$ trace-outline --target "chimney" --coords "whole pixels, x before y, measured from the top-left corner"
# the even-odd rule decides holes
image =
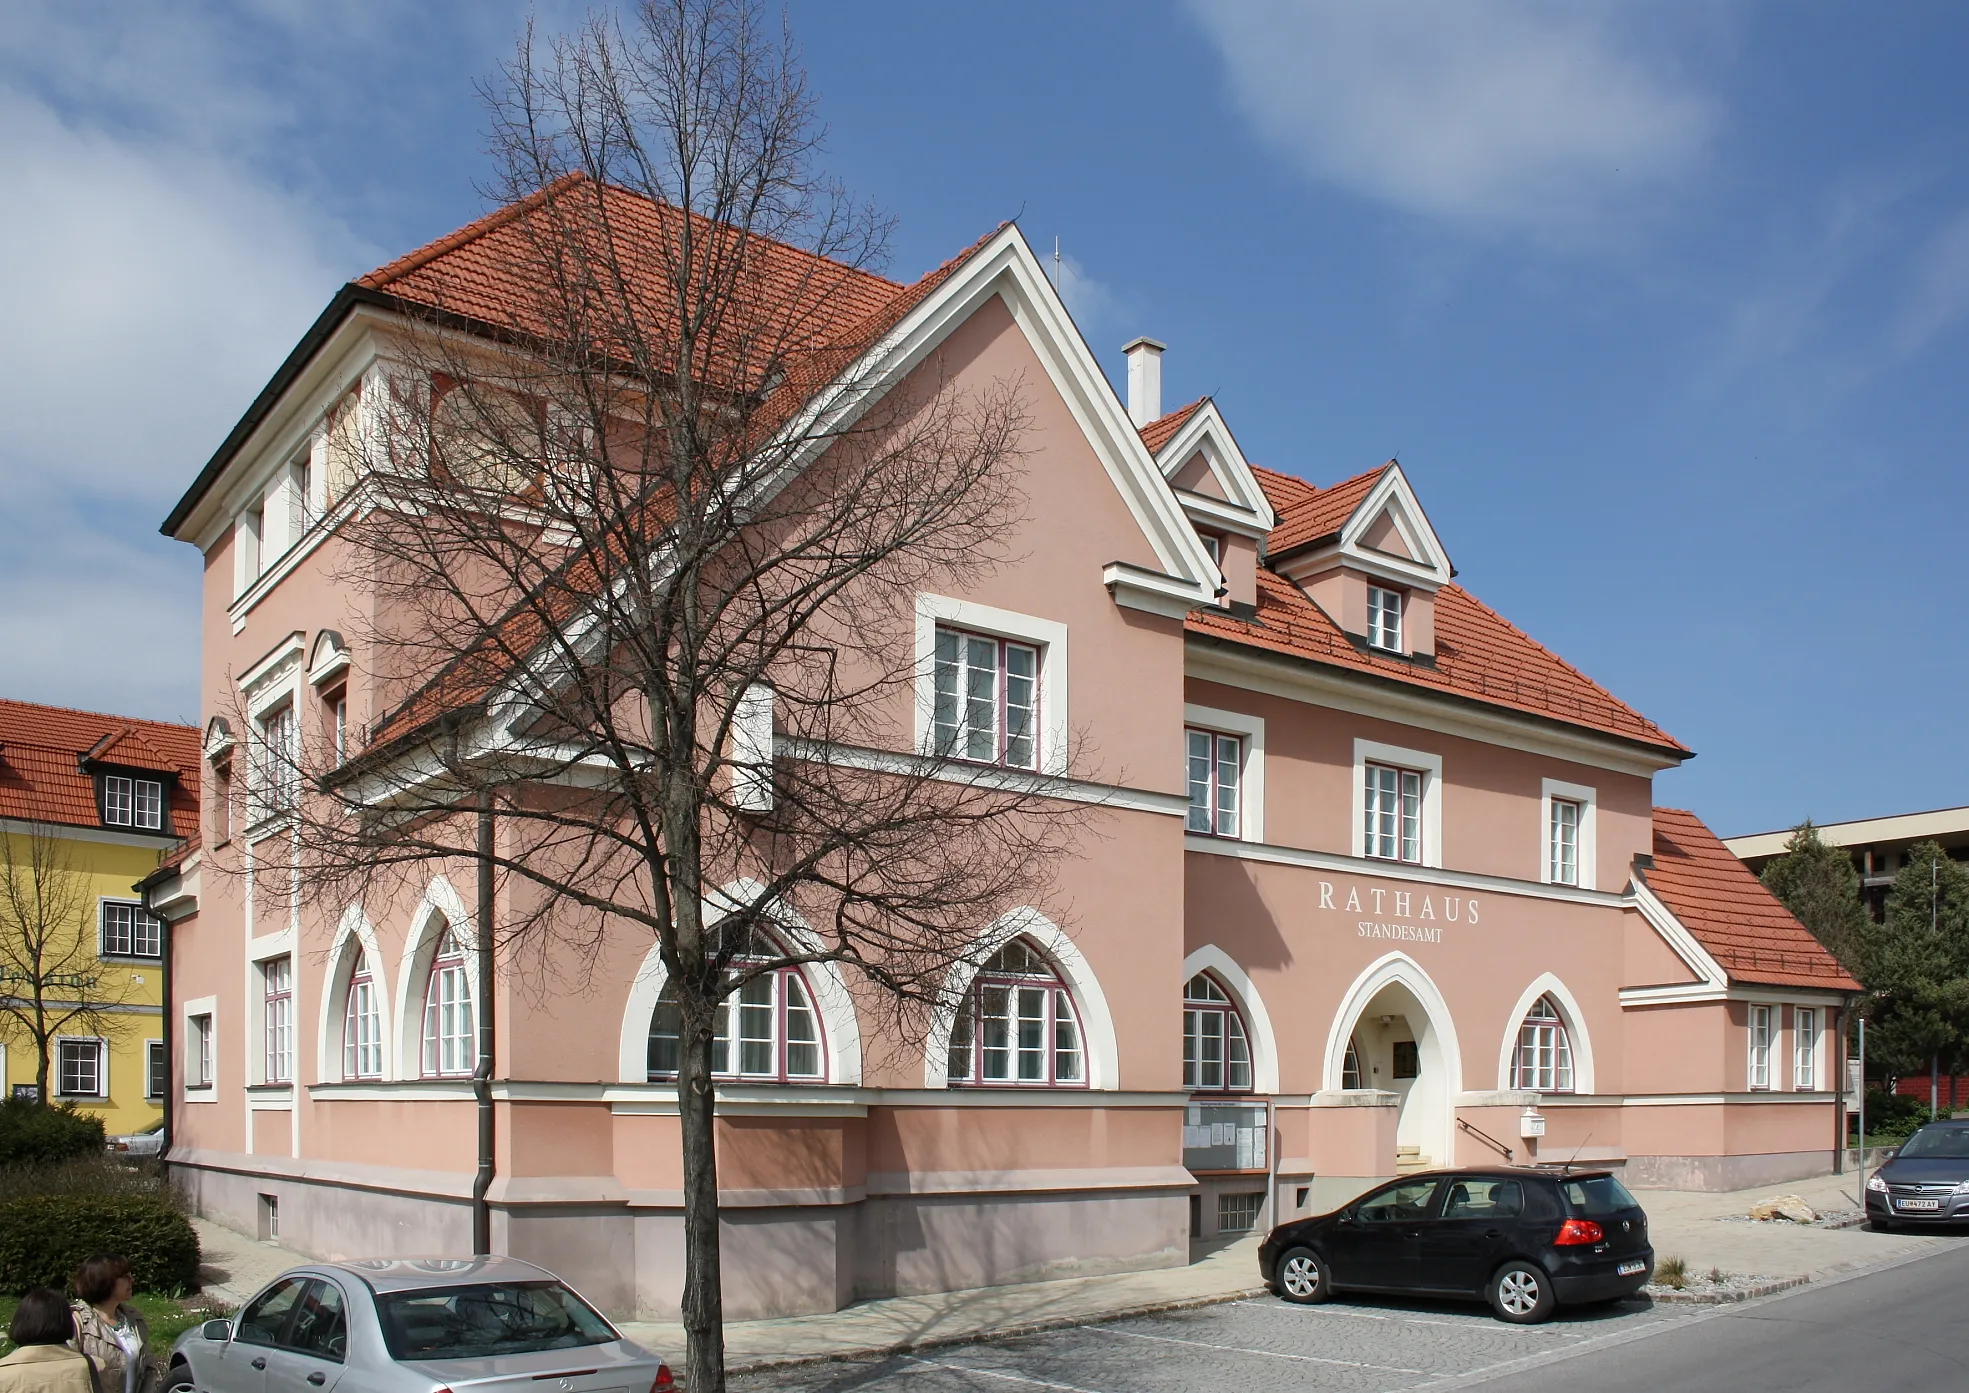
[[[1127,401],[1131,421],[1140,428],[1162,416],[1162,393],[1161,357],[1166,345],[1145,336],[1131,341],[1123,350],[1128,362]]]

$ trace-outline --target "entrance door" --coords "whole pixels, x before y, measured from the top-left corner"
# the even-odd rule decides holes
[[[1335,1281],[1339,1285],[1397,1290],[1411,1288],[1420,1276],[1422,1225],[1434,1212],[1438,1181],[1431,1179],[1406,1181],[1382,1187],[1359,1200],[1335,1227],[1327,1241]]]

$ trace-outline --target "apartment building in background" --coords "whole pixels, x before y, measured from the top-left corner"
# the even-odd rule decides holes
[[[1816,829],[1825,843],[1847,849],[1860,876],[1862,898],[1876,922],[1883,919],[1887,894],[1905,863],[1908,849],[1919,842],[1936,841],[1954,861],[1969,861],[1969,806],[1819,824]],[[1770,860],[1783,853],[1796,828],[1726,838],[1726,845],[1758,874]]]
[[[200,773],[199,732],[191,727],[0,699],[0,875],[26,893],[0,905],[0,996],[25,1013],[37,977],[49,1019],[67,1019],[51,1044],[48,1098],[101,1116],[110,1135],[145,1130],[161,1118],[167,1078],[162,923],[143,905],[136,887],[196,827]],[[10,1013],[0,1012],[0,1083],[8,1097],[35,1090],[38,1070],[34,1039]],[[48,871],[39,914],[30,908],[36,863]],[[41,969],[31,967],[24,931],[42,937]],[[83,1003],[102,1004],[85,1019],[75,1013]]]

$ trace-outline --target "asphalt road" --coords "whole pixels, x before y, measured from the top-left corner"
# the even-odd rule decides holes
[[[732,1388],[752,1393],[1138,1393],[1283,1393],[1314,1389],[1366,1393],[1471,1387],[1605,1392],[1766,1388],[1792,1393],[1890,1388],[1899,1393],[1969,1389],[1969,1241],[1962,1246],[1900,1267],[1739,1307],[1649,1306],[1639,1303],[1568,1314],[1535,1328],[1504,1325],[1479,1306],[1346,1299],[1307,1309],[1267,1298],[872,1360],[798,1366],[735,1377]]]

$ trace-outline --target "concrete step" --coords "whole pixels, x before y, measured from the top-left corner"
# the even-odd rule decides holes
[[[1419,1154],[1417,1148],[1398,1148],[1396,1171],[1398,1175],[1431,1169],[1433,1163],[1431,1158]]]

